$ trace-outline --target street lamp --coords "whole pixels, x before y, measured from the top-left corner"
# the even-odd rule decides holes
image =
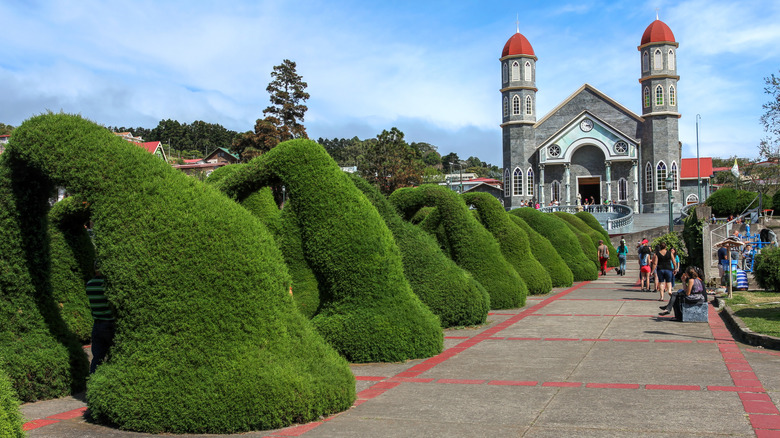
[[[700,167],[699,148],[699,121],[701,118],[700,114],[696,114],[696,136],[697,158],[697,174],[698,196],[698,202],[702,204],[701,183]]]
[[[462,161],[460,161],[458,162],[459,166],[459,193],[463,193],[462,174]]]
[[[449,162],[450,167],[449,178],[448,177],[449,185],[449,189],[452,190],[452,167],[453,163],[451,162]]]
[[[672,192],[672,187],[673,179],[670,173],[665,180],[666,184],[666,188],[668,196],[669,221],[669,231],[670,233],[674,231],[673,226],[673,216],[672,199],[673,201]]]

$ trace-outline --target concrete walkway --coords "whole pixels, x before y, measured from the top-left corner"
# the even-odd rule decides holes
[[[671,322],[668,317],[658,317],[658,294],[639,292],[637,272],[630,270],[625,277],[610,275],[531,298],[525,308],[492,312],[485,327],[445,331],[445,352],[433,358],[394,364],[364,364],[351,366],[357,380],[358,399],[353,408],[323,421],[271,431],[244,433],[242,437],[583,437],[694,437],[717,436],[742,437],[780,437],[780,352],[736,344],[718,314],[710,307],[710,324]],[[129,437],[148,436],[87,423],[82,416],[86,406],[80,399],[68,398],[23,405],[29,436]]]

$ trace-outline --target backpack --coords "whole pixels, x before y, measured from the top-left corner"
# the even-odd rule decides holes
[[[642,253],[640,256],[640,266],[647,266],[648,264],[649,254],[645,253]]]

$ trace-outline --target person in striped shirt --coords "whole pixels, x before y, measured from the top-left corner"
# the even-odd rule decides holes
[[[111,346],[112,346],[115,332],[115,319],[109,303],[105,295],[106,287],[106,279],[101,275],[96,262],[95,267],[95,277],[89,280],[86,284],[86,293],[88,298],[93,319],[93,324],[91,344],[91,349],[93,357],[90,366],[90,374],[94,373],[98,365],[104,361]]]

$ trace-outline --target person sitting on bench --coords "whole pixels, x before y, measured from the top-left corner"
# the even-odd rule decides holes
[[[663,311],[658,314],[662,316],[668,315],[674,308],[676,301],[685,299],[687,302],[702,301],[706,300],[705,290],[702,282],[695,267],[689,266],[683,274],[681,278],[684,288],[676,292],[672,293],[669,302],[665,305],[659,308]],[[677,320],[673,318],[672,320]]]

